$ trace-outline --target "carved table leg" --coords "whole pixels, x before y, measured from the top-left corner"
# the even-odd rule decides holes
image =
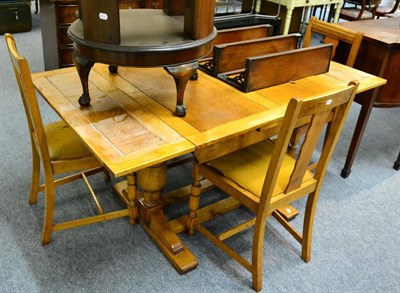
[[[88,80],[90,71],[94,64],[94,62],[81,56],[75,51],[73,53],[73,61],[78,72],[81,81],[83,92],[79,99],[79,104],[82,106],[89,106],[90,104],[90,98],[88,84]]]
[[[186,107],[183,103],[185,89],[188,82],[191,78],[196,72],[198,65],[198,61],[190,63],[181,65],[164,67],[164,68],[169,74],[173,76],[176,85],[177,93],[177,101],[175,114],[179,117],[184,117],[186,114]]]
[[[180,240],[176,234],[169,225],[168,221],[163,212],[163,206],[160,197],[160,192],[166,181],[166,175],[167,167],[165,163],[159,165],[141,170],[137,172],[138,178],[138,183],[141,187],[143,196],[139,201],[139,218],[141,223],[144,228],[161,249],[164,254],[174,267],[179,273],[185,273],[190,270],[195,268],[198,264],[196,259],[183,243]]]
[[[365,97],[361,103],[362,104],[359,116],[356,125],[349,149],[346,159],[345,164],[341,172],[341,177],[346,178],[350,175],[352,165],[358,149],[370,115],[376,99],[377,94],[377,90],[375,90],[367,97]]]

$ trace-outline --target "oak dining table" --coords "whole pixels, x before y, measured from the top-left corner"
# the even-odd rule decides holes
[[[131,214],[131,225],[138,220],[176,270],[180,273],[186,273],[198,265],[197,259],[179,238],[178,234],[185,231],[186,215],[169,221],[164,213],[164,207],[167,203],[168,194],[161,195],[161,191],[166,181],[167,162],[185,155],[194,157],[201,162],[209,160],[275,135],[289,100],[294,97],[307,98],[346,86],[352,79],[360,82],[358,92],[362,92],[384,85],[385,79],[346,66],[331,61],[329,72],[287,83],[247,93],[242,92],[215,78],[199,71],[197,80],[190,81],[186,88],[185,99],[189,109],[185,117],[178,117],[174,115],[176,101],[173,81],[165,73],[162,68],[139,68],[122,67],[115,73],[110,73],[106,64],[95,64],[89,75],[91,103],[90,107],[81,107],[77,101],[81,93],[80,79],[74,67],[36,73],[32,75],[34,85],[46,101],[67,124],[75,131],[90,150],[113,176],[127,178],[115,184],[114,189],[128,207]],[[222,210],[230,210],[239,204],[232,199],[228,199],[200,210],[198,214],[198,221],[202,222],[209,219]],[[190,191],[190,187],[182,187],[180,197]],[[211,187],[206,181],[204,188]],[[141,191],[137,193],[137,184]]]

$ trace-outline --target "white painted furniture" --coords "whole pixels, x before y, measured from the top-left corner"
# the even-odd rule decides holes
[[[323,5],[327,5],[336,4],[334,18],[334,22],[338,22],[340,10],[343,4],[343,0],[256,0],[257,2],[256,7],[259,8],[261,1],[267,1],[285,6],[287,10],[286,17],[283,22],[284,23],[283,34],[288,34],[291,20],[293,11],[296,7],[305,7],[305,12],[303,15],[303,25],[304,23],[304,17],[308,15],[310,7],[314,6]]]

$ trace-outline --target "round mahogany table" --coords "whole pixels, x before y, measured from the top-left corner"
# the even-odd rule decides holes
[[[211,49],[211,42],[217,34],[215,27],[211,34],[201,39],[194,40],[184,36],[184,16],[169,16],[161,10],[153,9],[129,9],[120,11],[120,44],[112,44],[92,41],[85,39],[82,20],[78,19],[68,28],[68,35],[73,42],[74,46],[73,59],[82,83],[83,93],[79,99],[80,106],[90,106],[90,98],[88,86],[88,79],[90,71],[95,62],[109,64],[110,73],[116,73],[118,66],[147,67],[164,67],[167,72],[173,76],[176,85],[177,93],[176,115],[182,117],[186,115],[186,107],[183,102],[185,88],[189,80],[195,73],[198,65],[197,61],[209,53]]]

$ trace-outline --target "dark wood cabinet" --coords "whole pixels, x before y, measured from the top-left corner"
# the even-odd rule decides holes
[[[74,0],[70,1],[65,0],[61,1],[55,1],[56,28],[57,34],[58,59],[58,63],[60,68],[66,67],[73,66],[72,57],[72,52],[73,48],[72,41],[68,38],[67,33],[68,28],[70,24],[79,18],[79,6],[77,1]]]

